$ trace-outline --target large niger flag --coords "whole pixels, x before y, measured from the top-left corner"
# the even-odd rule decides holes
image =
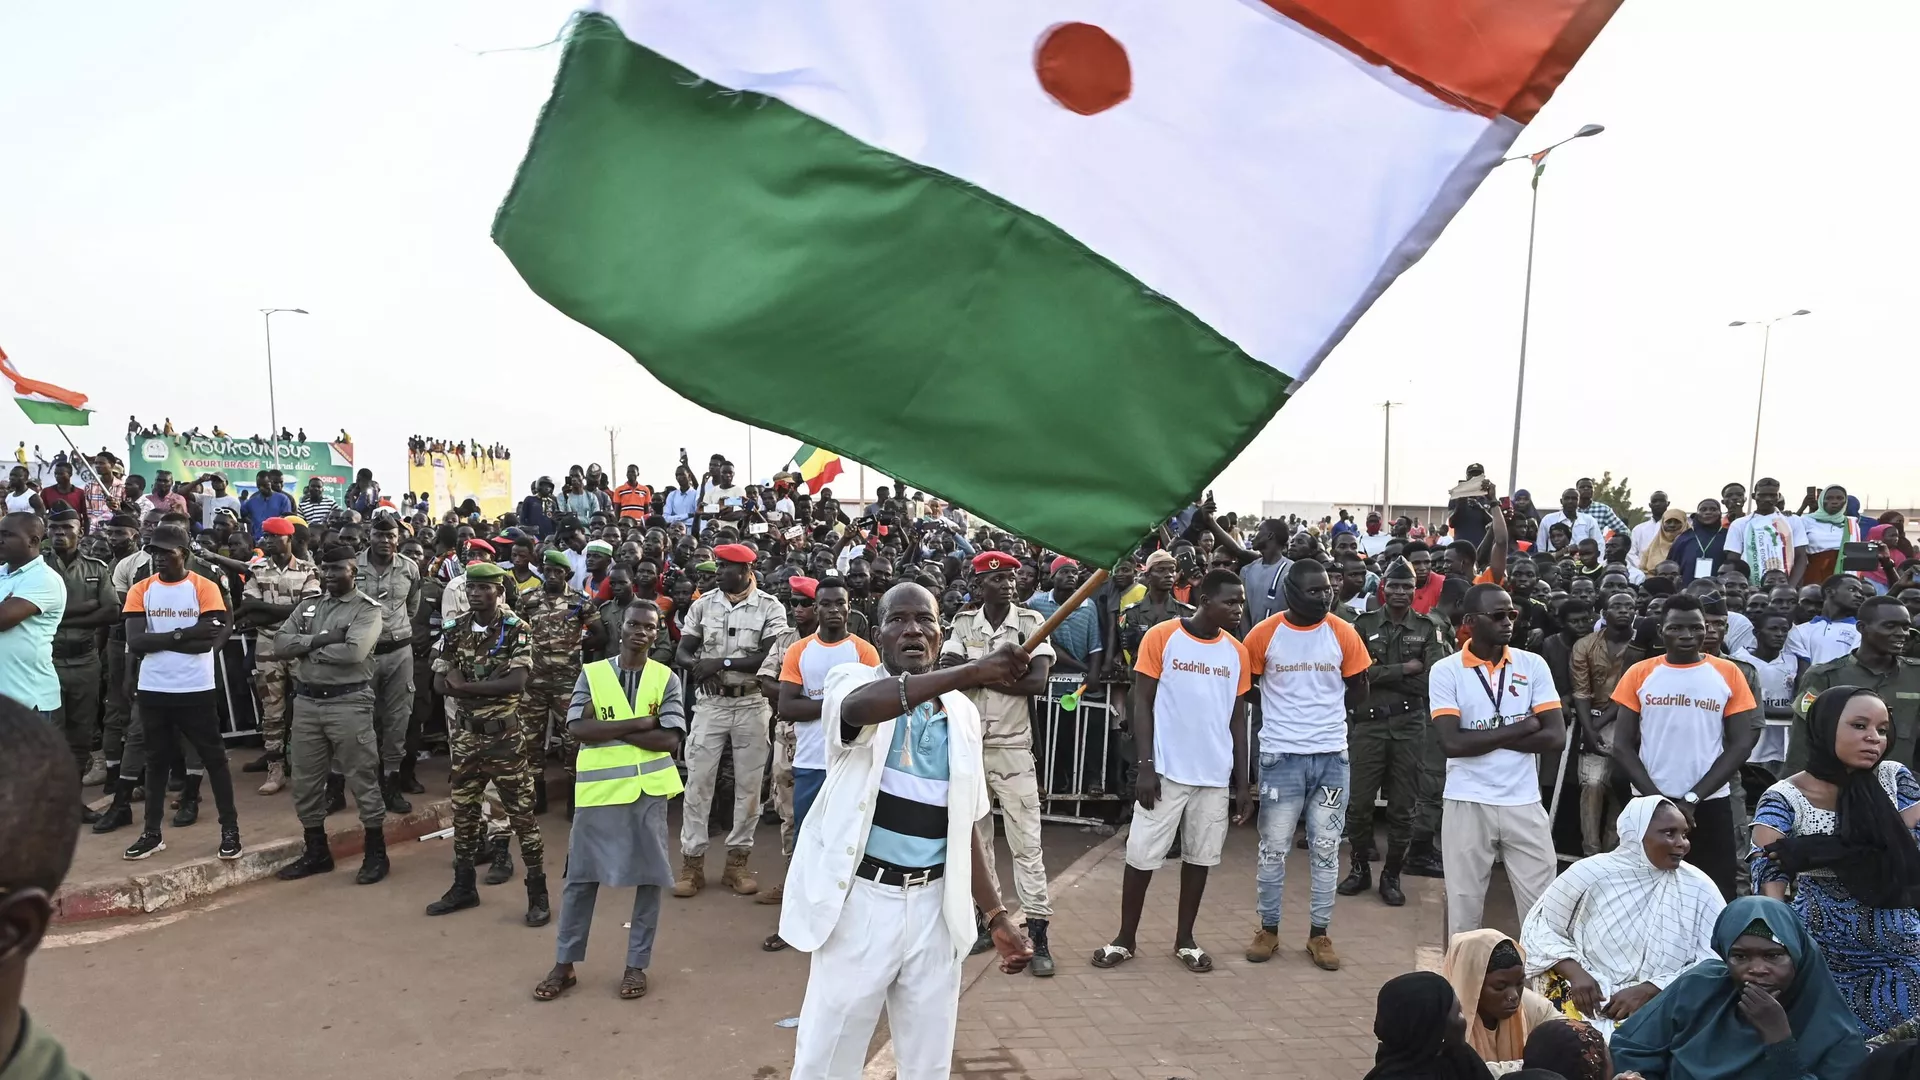
[[[1052,547],[1106,565],[1194,495],[1248,443],[1391,281],[1425,251],[1604,24],[1620,0],[609,0],[577,22],[527,156],[494,225],[494,237],[532,288],[560,310],[618,343],[668,385],[703,406],[869,463]]]

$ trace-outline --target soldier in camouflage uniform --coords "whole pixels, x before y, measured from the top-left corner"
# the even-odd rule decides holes
[[[260,795],[276,794],[288,786],[284,754],[289,730],[288,695],[294,661],[277,659],[273,644],[274,633],[300,599],[320,593],[316,564],[294,555],[290,542],[295,528],[285,518],[273,518],[263,524],[259,545],[263,555],[249,565],[250,576],[245,586],[240,610],[235,613],[257,631],[253,684],[259,704],[265,754],[243,768],[248,772],[267,771],[267,779],[259,788]]]
[[[474,866],[483,839],[482,800],[489,780],[498,788],[513,831],[519,835],[528,895],[527,925],[540,927],[549,921],[550,909],[541,836],[534,814],[525,739],[520,721],[520,698],[533,662],[529,627],[506,609],[502,599],[507,571],[493,563],[474,563],[464,574],[470,613],[445,622],[433,664],[436,690],[455,703],[455,717],[449,735],[455,842],[455,882],[446,894],[426,908],[427,915],[440,915],[479,905]]]
[[[1354,896],[1373,887],[1369,864],[1374,852],[1373,810],[1376,796],[1384,785],[1387,799],[1388,846],[1379,886],[1380,896],[1391,907],[1406,903],[1399,879],[1410,842],[1414,803],[1419,790],[1421,757],[1431,727],[1427,699],[1427,671],[1449,652],[1447,627],[1437,618],[1412,611],[1413,569],[1402,559],[1388,567],[1382,583],[1386,606],[1358,615],[1353,622],[1371,657],[1367,703],[1349,712],[1349,748],[1352,770],[1345,834],[1351,848],[1350,875],[1336,887],[1339,895]]]
[[[586,595],[568,586],[572,568],[564,552],[552,549],[542,558],[542,589],[521,596],[517,614],[529,627],[533,666],[519,708],[538,814],[545,811],[544,770],[548,732],[557,725],[560,742],[560,759],[571,793],[577,745],[568,731],[565,718],[580,671],[583,631],[605,636],[594,604]],[[497,874],[511,874],[511,864],[502,872],[504,838],[495,849],[495,869],[489,872],[490,881]]]

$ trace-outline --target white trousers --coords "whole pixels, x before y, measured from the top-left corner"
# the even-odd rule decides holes
[[[950,1074],[964,955],[956,958],[942,912],[943,881],[901,889],[856,877],[839,918],[827,940],[811,954],[811,967],[797,1034],[793,1080],[859,1080],[883,1003],[888,1016],[899,1080],[945,1080]]]
[[[1558,868],[1549,815],[1539,801],[1512,807],[1445,799],[1441,835],[1449,936],[1481,928],[1493,861],[1498,854],[1505,868],[1521,922],[1556,876]]]

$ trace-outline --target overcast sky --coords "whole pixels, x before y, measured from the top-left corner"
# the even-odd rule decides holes
[[[545,0],[337,1],[326,4],[13,0],[0,6],[0,344],[24,372],[89,393],[99,411],[84,449],[121,443],[127,414],[249,434],[269,430],[260,307],[307,307],[313,314],[274,316],[279,417],[321,439],[346,424],[362,464],[397,482],[409,433],[503,441],[513,447],[516,485],[607,454],[606,425],[619,426],[618,457],[664,476],[678,446],[748,462],[746,429],[676,398],[614,346],[551,310],[520,282],[487,233],[548,89],[569,4]],[[1905,61],[1920,38],[1920,4],[1857,0],[1812,8],[1779,0],[1629,0],[1515,148],[1528,151],[1594,121],[1608,131],[1555,152],[1542,187],[1520,483],[1547,503],[1576,476],[1609,470],[1688,502],[1748,473],[1761,331],[1726,324],[1811,308],[1774,331],[1759,466],[1795,488],[1843,481],[1874,505],[1920,506],[1906,407],[1892,391],[1913,362],[1916,226],[1908,123],[1916,101]],[[1483,461],[1505,490],[1529,205],[1525,164],[1496,171],[1420,264],[1398,281],[1302,391],[1215,485],[1222,507],[1256,511],[1260,499],[1379,499],[1382,401],[1395,400],[1392,497],[1408,503],[1440,499],[1468,461]],[[793,440],[765,432],[753,441],[753,472],[769,474],[793,451]],[[9,410],[0,439],[57,443]],[[1877,405],[1900,423],[1878,440],[1865,410]]]

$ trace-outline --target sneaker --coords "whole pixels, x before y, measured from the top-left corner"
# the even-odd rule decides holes
[[[234,860],[240,857],[242,850],[238,826],[222,826],[220,843],[217,853],[218,858],[225,860]]]
[[[124,851],[123,858],[127,860],[143,860],[157,852],[165,850],[166,845],[160,833],[145,832]]]
[[[1323,934],[1310,937],[1306,949],[1314,964],[1321,969],[1329,971],[1337,971],[1340,966],[1339,957],[1329,936]]]
[[[1279,943],[1277,933],[1262,928],[1257,932],[1244,957],[1251,963],[1263,963],[1269,960],[1275,955]]]

